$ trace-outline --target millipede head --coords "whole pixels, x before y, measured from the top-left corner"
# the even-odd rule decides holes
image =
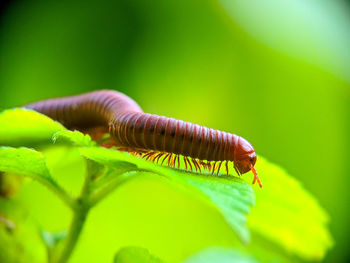
[[[239,174],[243,174],[249,172],[247,171],[252,171],[254,175],[253,185],[256,181],[258,182],[260,187],[262,187],[262,183],[258,177],[256,170],[254,167],[255,164],[257,159],[257,156],[253,147],[248,141],[241,137],[239,137],[234,152],[234,167],[238,173]]]

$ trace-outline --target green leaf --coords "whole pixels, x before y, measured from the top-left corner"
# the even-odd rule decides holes
[[[38,181],[47,187],[52,191],[58,195],[67,205],[72,206],[73,202],[72,198],[61,188],[51,176],[49,171],[46,165],[46,161],[42,153],[39,152],[32,149],[25,148],[0,147],[0,171],[10,173],[26,176]]]
[[[94,146],[97,144],[93,141],[92,141],[90,136],[88,135],[86,135],[78,131],[74,131],[64,130],[63,131],[59,131],[54,134],[53,137],[53,141],[54,143],[62,141],[63,142],[67,142],[75,146]]]
[[[238,178],[230,176],[211,176],[203,174],[196,174],[175,169],[169,169],[135,157],[127,153],[103,148],[92,147],[81,149],[82,155],[89,159],[108,166],[117,169],[120,162],[133,163],[137,168],[135,171],[139,170],[151,172],[165,177],[176,183],[183,188],[192,190],[191,193],[201,200],[214,207],[224,218],[231,227],[237,234],[241,241],[245,243],[249,242],[249,231],[246,225],[246,216],[249,212],[250,208],[254,203],[254,194],[250,185]]]
[[[40,232],[42,239],[47,247],[47,248],[51,249],[55,247],[58,243],[65,239],[67,235],[67,231],[62,231],[55,233],[50,232],[43,230],[40,231]]]
[[[48,180],[52,181],[50,174],[46,166],[45,159],[42,153],[36,151],[32,149],[24,148],[0,147],[0,171],[17,174],[30,177],[33,179],[40,181],[44,180]]]
[[[164,263],[164,261],[153,255],[149,253],[148,249],[137,247],[124,247],[119,250],[115,256],[114,261],[114,263]]]
[[[232,262],[239,263],[258,263],[258,261],[251,256],[250,255],[246,255],[241,252],[232,249],[226,248],[220,248],[212,247],[214,248],[209,248],[199,252],[187,258],[183,263],[213,263],[211,262],[220,263],[228,263]]]
[[[42,230],[40,230],[40,233],[42,240],[44,243],[46,247],[47,252],[47,256],[48,262],[54,262],[53,258],[56,250],[57,250],[58,247],[66,237],[67,236],[67,232],[66,230],[54,233],[48,231]]]
[[[303,188],[301,184],[280,167],[267,161],[266,159],[259,157],[256,167],[260,174],[264,184],[264,189],[256,189],[256,206],[252,209],[252,213],[248,217],[248,223],[249,229],[277,244],[285,248],[288,252],[293,253],[306,260],[319,260],[323,258],[327,250],[332,247],[333,243],[332,238],[328,229],[329,216],[320,206],[315,198]]]
[[[204,175],[192,174],[184,172],[177,172],[176,175],[169,175],[169,179],[176,179],[178,182],[185,183],[197,190],[206,196],[212,205],[216,207],[222,215],[226,221],[238,235],[243,243],[248,243],[250,239],[249,229],[246,227],[247,223],[246,215],[250,213],[250,208],[254,205],[255,195],[250,185],[238,178],[225,176],[215,177]]]
[[[0,113],[0,145],[9,146],[22,146],[31,145],[39,143],[49,143],[53,134],[58,131],[65,130],[63,126],[57,122],[41,114],[31,110],[22,109],[18,108],[19,109],[13,109],[5,110]]]

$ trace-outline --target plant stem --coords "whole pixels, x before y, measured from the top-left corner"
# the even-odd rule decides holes
[[[83,187],[80,196],[75,200],[75,204],[72,206],[73,216],[70,228],[62,250],[57,259],[56,263],[66,263],[69,259],[76,245],[84,225],[85,220],[91,207],[89,201],[89,197],[91,190],[91,183],[94,176],[99,170],[99,166],[90,161],[87,161],[87,173]]]
[[[46,179],[44,180],[39,180],[40,182],[53,192],[66,204],[72,209],[74,209],[75,201],[73,197],[69,194],[59,185],[54,181],[46,180]]]
[[[116,173],[119,175],[113,178],[115,180],[108,180],[102,185],[106,185],[98,193],[94,193],[93,189],[95,188],[94,181],[97,175],[103,171],[103,166],[90,160],[87,160],[87,173],[84,184],[82,188],[80,196],[76,199],[72,199],[71,206],[73,212],[73,216],[69,231],[62,248],[54,261],[56,263],[66,263],[69,259],[77,243],[90,209],[96,204],[104,198],[116,188],[131,178],[138,176],[138,172],[127,172],[123,174]],[[66,197],[65,192],[63,192],[61,197],[66,203],[70,203],[69,196]],[[60,193],[60,188],[57,188],[58,193]]]
[[[63,263],[67,262],[72,253],[72,252],[76,245],[84,224],[89,209],[87,206],[87,208],[83,206],[78,206],[78,207],[74,212],[72,221],[67,238],[65,241],[65,244],[61,254],[58,259],[56,263]]]

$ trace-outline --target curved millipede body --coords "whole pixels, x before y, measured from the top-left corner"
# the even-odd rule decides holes
[[[240,175],[251,170],[254,174],[253,185],[256,181],[262,186],[254,167],[257,157],[254,149],[250,143],[243,138],[234,134],[216,130],[176,119],[144,113],[136,102],[124,94],[110,90],[101,90],[75,96],[46,100],[26,105],[25,108],[32,109],[59,121],[68,128],[72,129],[85,130],[91,128],[101,127],[108,131],[119,149],[131,152],[158,163],[166,163],[170,166],[180,166],[180,156],[183,156],[183,163],[186,169],[195,169],[200,171],[202,167],[218,174],[222,166],[229,172],[229,162],[233,162],[235,171]]]

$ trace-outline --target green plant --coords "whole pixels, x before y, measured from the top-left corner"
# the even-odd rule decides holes
[[[76,131],[68,131],[60,124],[36,112],[20,109],[2,111],[0,118],[0,171],[4,172],[7,178],[12,178],[16,175],[28,177],[38,182],[55,194],[69,210],[62,210],[61,216],[69,221],[69,227],[56,232],[48,231],[41,226],[41,222],[35,222],[34,228],[40,229],[40,238],[45,244],[48,262],[67,262],[75,251],[82,230],[90,213],[94,209],[117,189],[133,180],[141,182],[146,178],[153,180],[159,180],[200,203],[218,215],[235,234],[235,243],[228,248],[212,248],[185,260],[185,262],[219,262],[230,259],[245,262],[280,262],[321,260],[332,245],[332,239],[327,228],[328,216],[313,197],[294,179],[287,174],[284,170],[260,157],[256,167],[263,175],[264,189],[254,189],[240,177],[222,175],[213,176],[206,172],[199,174],[160,166],[133,156],[127,153],[101,147],[88,136]],[[35,230],[24,236],[15,229],[11,235],[1,228],[1,240],[11,240],[7,254],[1,254],[0,260],[15,261],[17,254],[10,252],[21,246],[22,251],[35,251],[26,244],[29,237],[38,236]],[[118,248],[113,253],[115,262],[164,262],[143,248],[125,246],[117,253]],[[0,215],[4,221],[14,221],[25,229],[30,229],[28,221],[23,223],[15,211],[21,211],[21,206],[10,198],[2,198],[0,205]],[[81,181],[73,177],[78,172],[65,169],[66,162],[70,162],[70,154],[74,154],[75,162],[70,168],[83,167],[84,175]],[[56,162],[61,148],[65,149],[65,162]],[[68,175],[65,179],[53,176],[60,168]],[[42,259],[42,254],[30,255],[24,253],[17,260],[21,261],[26,256]],[[176,259],[162,255],[162,259],[172,261]],[[104,253],[111,259],[110,250],[106,248]],[[72,262],[78,262],[78,258],[72,258]],[[213,261],[206,261],[209,257]],[[143,198],[141,192],[139,198]]]

